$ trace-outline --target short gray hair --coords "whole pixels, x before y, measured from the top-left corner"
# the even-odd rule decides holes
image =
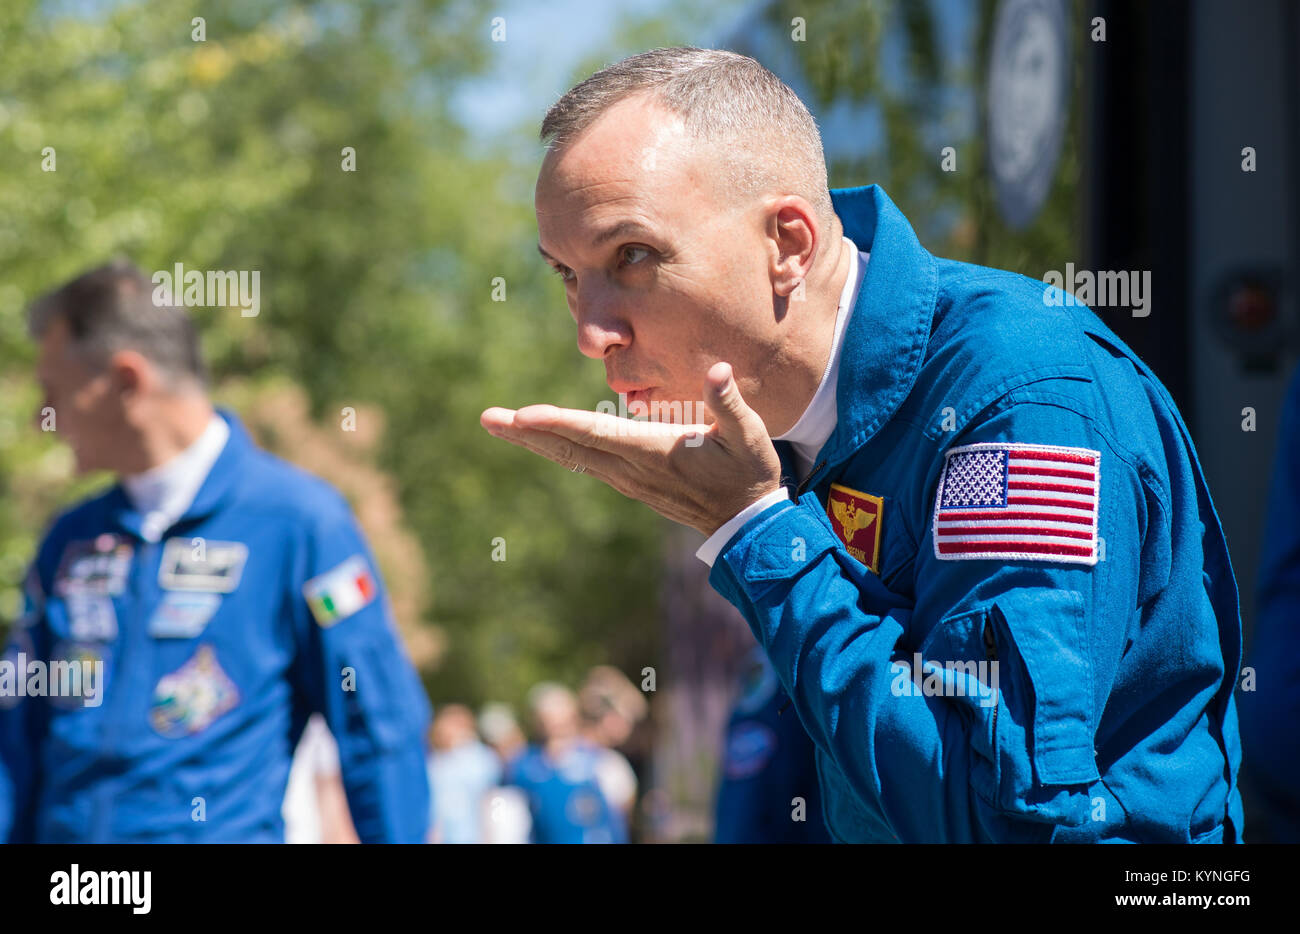
[[[98,365],[103,365],[115,351],[126,349],[136,350],[152,362],[174,388],[189,382],[206,385],[206,374],[199,347],[198,334],[184,306],[153,303],[153,282],[129,261],[118,259],[86,272],[35,300],[28,310],[28,328],[32,338],[41,339],[57,319],[66,323],[72,348]]]
[[[727,178],[733,190],[748,197],[772,190],[801,195],[812,204],[823,224],[832,225],[834,216],[821,137],[814,118],[794,91],[756,60],[733,52],[676,46],[637,54],[602,69],[566,92],[544,115],[539,138],[555,151],[573,141],[612,105],[635,94],[648,92],[656,102],[681,117],[688,133],[716,145],[727,166]]]

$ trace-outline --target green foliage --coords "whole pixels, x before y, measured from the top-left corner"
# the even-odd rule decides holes
[[[832,188],[879,183],[911,221],[924,245],[938,255],[1021,272],[1035,278],[1078,258],[1083,106],[1083,7],[1080,0],[1072,0],[1071,80],[1066,92],[1069,110],[1063,145],[1048,198],[1030,227],[1014,232],[1003,223],[995,204],[985,145],[987,81],[995,1],[972,3],[973,31],[963,57],[943,54],[940,16],[953,5],[927,0],[781,0],[764,9],[764,28],[779,34],[788,31],[792,17],[803,16],[807,23],[808,41],[792,43],[801,74],[810,87],[811,102],[824,113],[834,106],[855,105],[864,117],[861,147],[853,157],[834,159],[829,166]],[[940,152],[947,145],[957,150],[958,171],[944,172]],[[880,139],[875,141],[869,127],[879,125]]]
[[[426,620],[447,635],[447,654],[427,679],[435,699],[517,699],[539,677],[574,680],[590,664],[607,661],[633,671],[653,661],[655,568],[626,556],[655,556],[662,524],[648,511],[601,486],[487,436],[477,421],[484,406],[544,401],[589,409],[608,394],[599,364],[578,357],[561,289],[536,258],[530,175],[501,156],[475,153],[445,104],[459,79],[482,71],[490,52],[488,13],[456,0],[296,4],[257,0],[203,6],[159,0],[120,3],[92,15],[51,16],[37,0],[8,0],[0,9],[5,48],[0,74],[0,425],[0,579],[10,599],[51,512],[85,488],[69,481],[66,454],[28,424],[40,398],[30,375],[33,351],[24,331],[23,308],[35,295],[118,253],[150,271],[170,268],[261,270],[261,314],[243,319],[235,309],[196,309],[219,398],[222,382],[291,380],[305,389],[321,424],[336,424],[342,406],[378,405],[387,421],[378,464],[394,478],[406,517],[425,550],[433,598]],[[491,561],[493,538],[506,538],[507,561]],[[206,41],[191,39],[195,15],[206,16]],[[54,147],[58,170],[42,171],[43,148]],[[342,171],[343,147],[355,148],[356,172]],[[494,278],[504,278],[507,301],[492,301]]]

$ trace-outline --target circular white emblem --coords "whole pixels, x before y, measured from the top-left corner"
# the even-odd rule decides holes
[[[995,21],[988,82],[988,147],[997,201],[1005,222],[1014,229],[1025,228],[1034,218],[1049,193],[1060,150],[1068,112],[1069,52],[1063,0],[1002,0]]]

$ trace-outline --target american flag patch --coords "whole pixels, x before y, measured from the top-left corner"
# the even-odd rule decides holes
[[[980,443],[949,449],[939,484],[934,508],[933,533],[936,558],[947,560],[1005,558],[1095,565],[1097,557],[1100,452],[1086,449],[1013,443]]]

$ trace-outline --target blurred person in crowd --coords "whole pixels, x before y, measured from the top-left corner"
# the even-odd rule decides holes
[[[471,844],[484,842],[482,822],[485,794],[500,783],[503,767],[495,752],[478,738],[472,712],[461,703],[442,706],[435,716],[431,729],[431,750],[428,763],[429,781],[433,804],[432,812],[431,843]]]
[[[1265,543],[1261,556],[1258,611],[1250,653],[1240,695],[1241,726],[1245,751],[1245,779],[1252,793],[1252,842],[1300,843],[1300,746],[1293,734],[1279,733],[1279,726],[1300,724],[1300,369],[1291,380],[1282,413],[1270,495]]]
[[[499,702],[487,703],[480,712],[478,720],[479,731],[484,740],[497,754],[503,766],[507,764],[526,748],[527,742],[525,735],[509,705]]]
[[[483,836],[482,842],[488,844],[526,844],[531,842],[532,821],[529,800],[526,794],[519,787],[503,785],[491,788],[483,799],[480,820]]]
[[[531,833],[531,816],[527,796],[518,787],[501,785],[491,790],[485,802],[485,811],[481,823],[486,844],[523,844],[529,842]],[[480,712],[478,720],[480,734],[496,754],[505,774],[506,769],[527,747],[526,737],[509,705],[497,701],[485,705]]]
[[[824,821],[813,745],[761,648],[756,645],[741,673],[739,694],[726,728],[715,820],[715,843],[831,843]]]
[[[584,724],[584,733],[593,741],[614,749],[621,748],[628,740],[634,729],[646,717],[648,705],[643,694],[621,671],[611,666],[596,666],[589,671],[579,691],[578,697]]]
[[[538,742],[530,746],[512,762],[507,772],[507,783],[520,789],[527,796],[532,824],[530,838],[532,843],[627,843],[626,815],[610,800],[610,794],[626,797],[626,789],[602,787],[601,772],[609,751],[586,739],[581,732],[577,700],[572,691],[558,684],[542,683],[531,689],[529,705]]]
[[[117,475],[113,486],[61,513],[42,541],[24,584],[24,614],[13,628],[5,659],[32,668],[61,662],[87,672],[80,691],[0,692],[0,840],[58,842],[282,842],[282,808],[292,755],[310,714],[320,712],[337,742],[342,778],[357,835],[363,842],[424,841],[429,823],[424,741],[430,711],[425,692],[401,645],[379,571],[345,500],[323,481],[257,448],[234,414],[209,402],[197,334],[186,311],[134,266],[120,261],[87,272],[33,303],[28,322],[39,347],[38,375],[45,399],[38,417],[72,448],[79,474],[102,469]]]
[[[314,712],[308,720],[293,756],[282,811],[285,827],[285,843],[320,844],[359,843],[358,837],[352,823],[342,778],[337,745],[323,717]]]
[[[607,799],[630,823],[638,790],[638,775],[622,749],[646,715],[648,706],[643,695],[622,672],[611,666],[597,666],[589,671],[578,694],[583,736],[603,751],[597,766],[598,779]]]

